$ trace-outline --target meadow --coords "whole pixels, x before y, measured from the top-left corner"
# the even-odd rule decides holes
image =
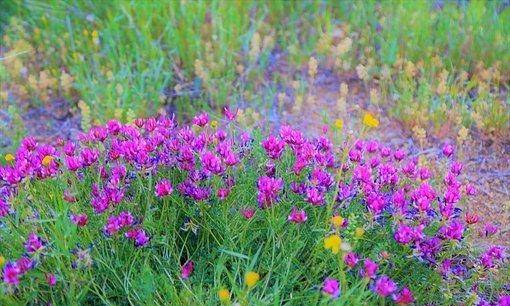
[[[508,96],[510,76],[510,7],[506,1],[53,1],[11,0],[0,3],[0,277],[0,304],[5,305],[414,305],[510,305],[510,190],[510,103]]]

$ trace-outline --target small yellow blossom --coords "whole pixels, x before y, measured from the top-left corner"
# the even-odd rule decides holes
[[[47,155],[42,159],[41,163],[43,166],[48,167],[51,163],[53,161],[53,157],[49,155]]]
[[[221,302],[229,302],[230,300],[230,291],[228,289],[224,288],[223,288],[218,291],[218,297]]]
[[[331,217],[331,222],[333,226],[337,228],[341,227],[344,221],[344,218],[338,215]]]
[[[343,120],[341,119],[336,119],[334,123],[335,127],[340,130],[343,128]]]
[[[336,254],[340,251],[341,243],[342,245],[342,240],[339,235],[335,234],[329,236],[324,239],[324,248],[326,249],[330,249],[332,253]]]
[[[257,272],[251,271],[250,271],[245,274],[245,276],[244,281],[248,288],[251,288],[256,285],[260,278],[260,276]]]
[[[2,267],[3,266],[5,262],[5,258],[4,257],[0,255],[0,267]]]
[[[362,227],[359,227],[355,229],[355,236],[356,238],[360,238],[364,235],[365,231]]]
[[[7,153],[9,154],[4,155],[6,156],[4,157],[7,162],[11,162],[15,160],[15,158],[13,154]]]
[[[369,127],[374,128],[378,127],[379,125],[379,120],[376,118],[371,114],[367,112],[367,113],[364,114],[363,119],[363,124]]]
[[[211,123],[211,127],[213,128],[217,128],[218,124],[218,121],[214,120],[212,120]]]

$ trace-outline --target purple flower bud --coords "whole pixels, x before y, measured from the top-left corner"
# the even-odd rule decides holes
[[[255,212],[255,209],[251,208],[243,208],[245,209],[241,209],[241,213],[245,219],[249,220],[250,219],[254,216]]]
[[[189,260],[181,267],[181,278],[186,280],[187,279],[190,277],[194,269],[194,265],[193,261]]]

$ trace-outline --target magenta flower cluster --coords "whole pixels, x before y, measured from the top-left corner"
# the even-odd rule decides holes
[[[459,279],[469,273],[459,272],[474,269],[481,273],[500,268],[508,259],[503,247],[490,246],[469,266],[460,259],[441,256],[453,246],[462,244],[466,235],[480,219],[475,213],[462,211],[462,202],[478,193],[476,188],[462,178],[463,165],[455,159],[455,148],[448,144],[438,152],[437,163],[443,163],[447,173],[438,173],[437,169],[420,164],[416,156],[401,148],[395,150],[375,140],[358,140],[337,146],[324,135],[308,139],[301,131],[283,125],[277,134],[266,137],[257,142],[247,133],[234,133],[230,125],[236,114],[225,108],[226,126],[212,126],[208,113],[199,114],[192,119],[192,126],[179,126],[175,120],[167,117],[138,119],[131,124],[123,124],[114,120],[80,135],[78,141],[61,141],[54,146],[38,143],[31,137],[24,139],[13,160],[0,168],[0,218],[9,218],[16,214],[13,201],[27,181],[61,178],[65,186],[61,196],[69,209],[69,222],[79,234],[94,224],[99,224],[100,237],[140,248],[152,245],[151,230],[143,216],[152,206],[210,204],[215,201],[226,201],[234,192],[238,180],[246,180],[245,171],[257,174],[248,193],[252,198],[238,210],[246,221],[257,219],[257,209],[269,210],[293,199],[284,218],[294,226],[305,227],[319,209],[339,215],[352,205],[360,205],[369,231],[388,225],[395,244],[415,259],[442,273],[446,279],[453,274]],[[378,274],[379,264],[350,250],[342,257],[347,268],[360,270],[360,276],[369,280],[373,291],[381,297],[390,297],[398,304],[411,304],[414,300],[413,294],[408,287],[399,287],[389,276]],[[35,226],[25,233],[24,255],[5,264],[2,274],[5,283],[16,287],[24,275],[36,266],[34,262],[45,261],[44,254],[50,251],[54,244]],[[341,293],[341,286],[335,278],[327,277],[322,286],[322,292],[336,299]],[[187,259],[180,272],[183,279],[189,278],[194,268],[193,260]],[[138,190],[148,190],[151,198],[145,203],[137,203],[133,193]],[[498,229],[488,222],[483,227],[482,236],[494,235]],[[49,286],[55,286],[60,277],[50,273],[45,275]],[[339,235],[345,237],[350,223],[345,217]],[[257,150],[268,158],[254,161],[253,151]],[[86,187],[85,192],[76,188],[76,184]],[[136,185],[139,180],[150,185]],[[81,258],[89,259],[80,252]]]

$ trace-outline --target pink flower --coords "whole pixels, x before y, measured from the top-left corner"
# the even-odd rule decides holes
[[[241,213],[245,219],[249,220],[250,219],[254,216],[255,212],[255,209],[251,208],[243,208],[245,209],[241,209]]]
[[[108,134],[108,130],[105,128],[101,126],[96,126],[92,128],[91,128],[89,132],[89,136],[90,135],[92,139],[102,142],[107,138]]]
[[[22,273],[21,272],[16,263],[13,263],[9,262],[4,266],[3,271],[3,280],[6,284],[15,286],[19,284],[19,278]]]
[[[132,215],[129,211],[122,211],[118,216],[118,220],[121,227],[128,227],[134,224],[134,218]]]
[[[288,221],[295,223],[304,223],[307,219],[307,215],[305,211],[306,210],[298,210],[295,206],[288,217]]]
[[[34,267],[34,262],[29,258],[24,256],[20,258],[15,263],[19,270],[19,273],[22,274],[26,273]]]
[[[372,153],[376,152],[377,151],[379,147],[379,143],[378,142],[374,140],[371,140],[366,143],[366,148],[367,152]]]
[[[406,155],[406,154],[405,150],[401,149],[397,150],[396,150],[394,154],[394,158],[398,161],[400,161],[404,159]]]
[[[394,235],[394,239],[399,243],[402,244],[406,244],[410,243],[413,239],[414,237],[414,233],[413,228],[404,224],[400,224],[397,229]]]
[[[189,278],[192,273],[194,269],[194,265],[193,261],[189,260],[181,267],[181,278],[185,279],[185,280]]]
[[[125,237],[129,239],[134,241],[136,247],[143,247],[147,245],[150,239],[145,230],[138,228],[130,230],[129,231],[125,233]]]
[[[356,253],[352,252],[348,252],[344,257],[344,260],[345,264],[351,268],[354,268],[358,262],[359,258]]]
[[[81,227],[85,226],[88,222],[88,216],[85,214],[72,214],[70,218],[73,223],[79,227]]]
[[[227,198],[230,193],[230,189],[228,188],[219,188],[217,192],[217,195],[220,200],[223,200]]]
[[[484,224],[483,233],[484,236],[489,237],[497,233],[499,229],[498,228],[497,226],[490,222],[488,222]]]
[[[453,146],[449,144],[445,144],[442,149],[442,151],[445,156],[449,157],[454,154],[454,148]]]
[[[421,180],[426,180],[430,178],[431,178],[432,174],[429,168],[423,167],[419,169],[419,175]]]
[[[411,304],[415,301],[412,291],[406,287],[405,287],[398,293],[393,295],[393,299],[396,304],[399,305],[407,305]]]
[[[222,174],[225,170],[225,168],[222,164],[221,159],[211,152],[207,151],[206,152],[202,154],[201,159],[202,164],[205,169],[213,173],[214,174],[218,175]]]
[[[279,194],[283,187],[283,179],[272,178],[265,176],[259,178],[257,185],[258,189],[258,194],[257,198],[260,208],[266,208],[271,207],[277,200]]]
[[[333,298],[338,298],[340,294],[340,286],[338,280],[329,277],[324,280],[322,287],[322,292],[327,295],[328,295]]]
[[[499,297],[497,304],[497,306],[510,306],[510,295],[503,295]]]
[[[99,151],[96,149],[92,149],[87,147],[83,149],[81,153],[81,158],[83,166],[87,167],[90,166],[96,162],[98,162],[97,161],[99,157]]]
[[[164,197],[169,195],[173,192],[173,188],[169,180],[165,179],[163,179],[156,184],[155,188],[155,192],[156,196],[161,197],[159,198]]]
[[[69,170],[74,172],[75,171],[79,170],[82,166],[82,158],[78,156],[67,156],[65,160],[66,165]]]
[[[362,153],[361,151],[356,149],[353,149],[349,151],[348,155],[351,162],[355,162],[356,163],[361,161],[362,157]]]
[[[7,201],[1,198],[0,199],[0,218],[4,217],[8,215],[10,211],[11,210],[10,205]]]
[[[193,124],[197,125],[201,127],[203,127],[208,124],[209,120],[209,115],[206,113],[202,113],[197,115],[193,118]]]
[[[470,196],[475,196],[477,193],[476,187],[472,184],[471,185],[470,183],[465,186],[466,194]]]
[[[50,273],[46,274],[46,281],[48,285],[52,287],[56,285],[57,281],[57,279],[55,275]]]
[[[385,275],[382,275],[375,283],[374,290],[378,295],[382,297],[386,297],[398,289],[396,285],[390,278]]]
[[[25,243],[25,248],[28,253],[34,253],[43,248],[43,243],[41,239],[34,233],[30,233]]]
[[[458,240],[460,241],[464,232],[464,226],[458,220],[454,220],[448,224],[441,227],[439,231],[442,236],[447,239],[452,240]]]
[[[319,206],[324,204],[325,200],[325,195],[317,188],[311,187],[306,190],[306,201],[315,206]]]
[[[64,192],[63,197],[65,201],[71,203],[75,203],[77,200],[76,196],[68,189],[67,188]]]
[[[235,112],[230,110],[230,109],[227,105],[223,110],[224,116],[230,121],[234,121],[236,118],[238,111],[237,109]]]
[[[113,119],[107,122],[107,127],[108,133],[110,133],[112,135],[116,135],[120,132],[122,124],[118,121]]]
[[[380,150],[380,154],[382,158],[386,158],[390,156],[391,154],[391,149],[388,147],[381,147]]]
[[[378,265],[374,262],[369,259],[365,259],[364,264],[364,270],[362,273],[364,277],[369,278],[374,278],[377,270],[378,269]]]
[[[466,212],[465,217],[465,222],[468,224],[475,224],[479,221],[479,217],[478,215],[474,213]]]
[[[272,159],[278,159],[280,158],[285,147],[285,141],[279,139],[271,135],[263,141],[262,142],[262,146],[265,150],[268,156]]]
[[[111,215],[113,216],[109,216],[106,224],[104,227],[104,232],[107,236],[111,236],[119,232],[122,227],[121,223],[118,217]]]

